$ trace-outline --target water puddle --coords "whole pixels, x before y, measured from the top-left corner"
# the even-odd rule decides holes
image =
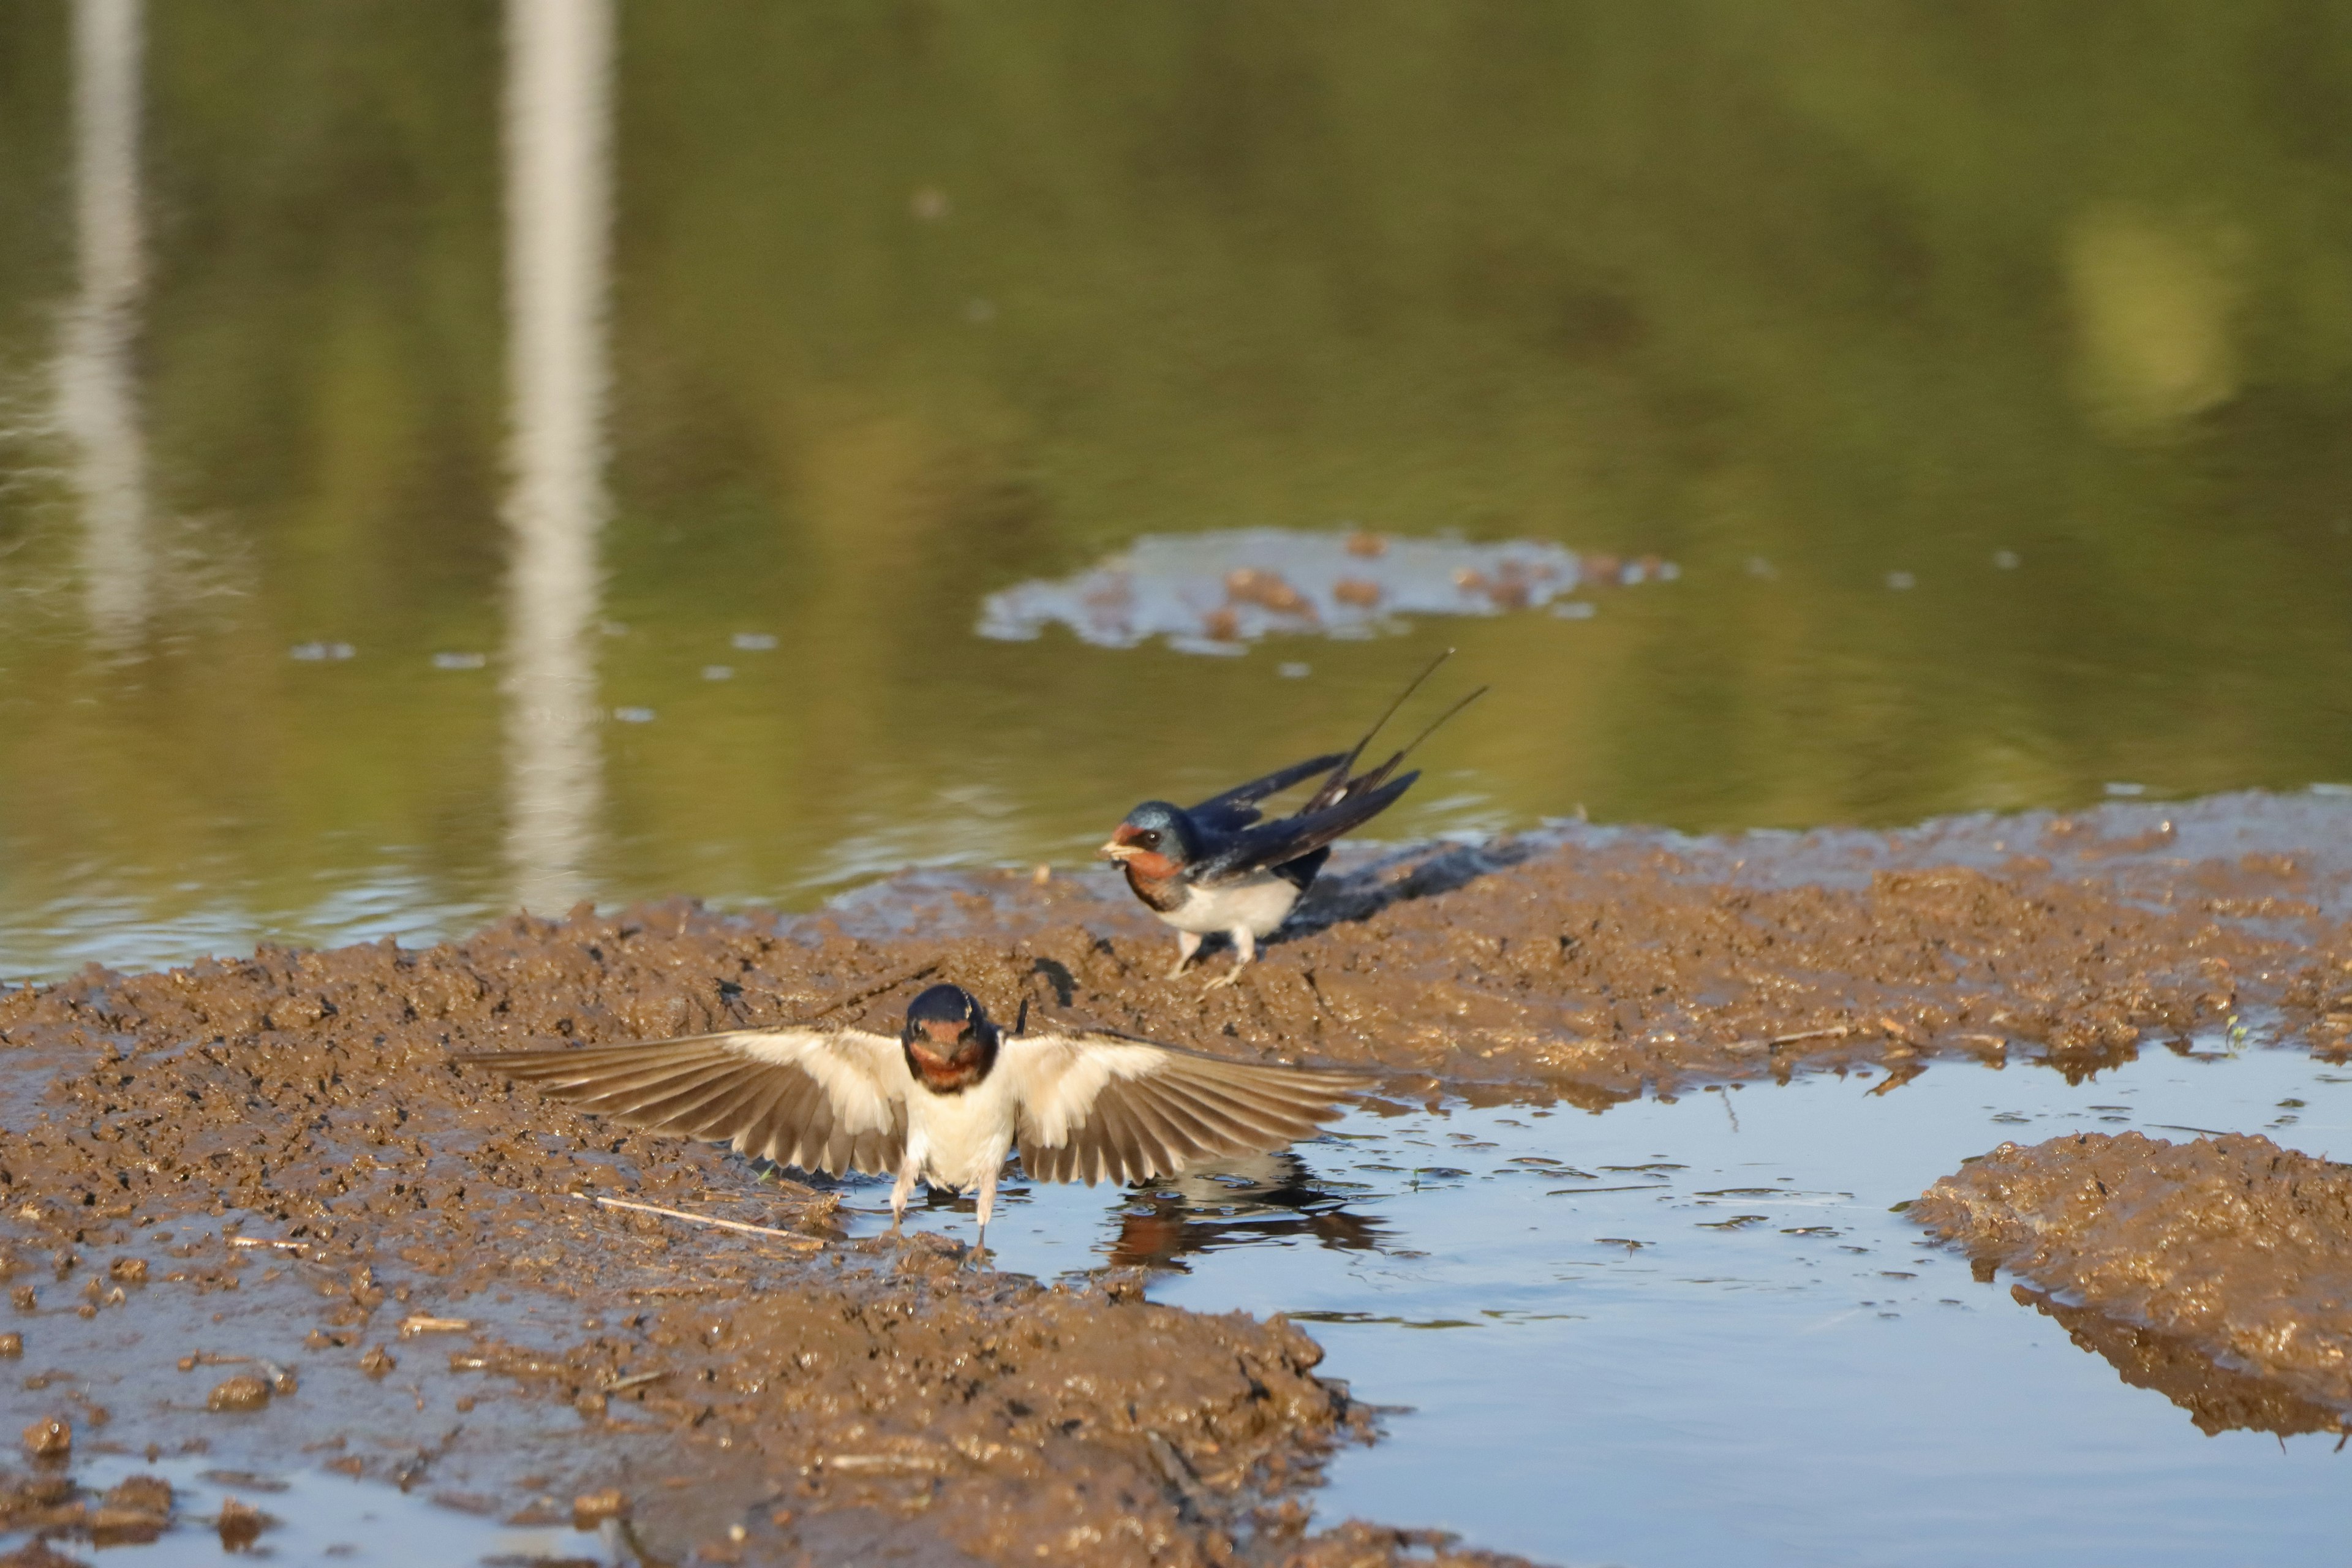
[[[2352,1144],[2352,1074],[2284,1050],[2231,1055],[2214,1041],[2187,1058],[2158,1052],[2073,1087],[2054,1073],[1941,1063],[1887,1094],[1877,1073],[1720,1089],[1586,1115],[1571,1109],[1451,1107],[1388,1118],[1360,1111],[1298,1152],[1197,1173],[1147,1194],[1035,1187],[1016,1195],[990,1235],[1004,1268],[1047,1276],[1117,1262],[1160,1264],[1154,1298],[1200,1310],[1283,1311],[1308,1323],[1360,1399],[1391,1408],[1384,1442],[1339,1458],[1317,1505],[1319,1518],[1412,1519],[1459,1531],[1474,1542],[1566,1564],[2163,1563],[2337,1563],[2347,1513],[2336,1434],[2200,1433],[2189,1415],[2071,1342],[2063,1320],[2012,1298],[2010,1279],[1976,1280],[1966,1258],[1932,1247],[1892,1206],[2001,1142],[2131,1128],[2179,1140],[2200,1130],[2257,1131],[2315,1154]],[[969,1237],[969,1213],[941,1204],[920,1222]]]
[[[70,1477],[91,1501],[135,1477],[159,1477],[172,1487],[171,1523],[159,1533],[115,1529],[96,1546],[99,1562],[128,1568],[155,1568],[255,1560],[299,1568],[362,1568],[368,1564],[489,1564],[499,1568],[559,1561],[571,1568],[616,1568],[639,1562],[614,1521],[579,1530],[554,1516],[551,1500],[535,1505],[553,1521],[542,1524],[501,1524],[486,1499],[406,1492],[314,1469],[254,1470],[226,1468],[216,1458],[178,1457],[147,1460],[122,1455],[99,1455],[71,1467]],[[57,1539],[58,1546],[83,1554],[93,1548],[86,1531]],[[31,1536],[0,1529],[0,1547],[14,1547]]]
[[[1412,538],[1365,532],[1253,529],[1140,537],[1117,556],[1067,579],[1026,582],[988,596],[977,633],[998,641],[1029,640],[1055,623],[1097,647],[1129,647],[1157,637],[1180,652],[1238,654],[1250,643],[1277,633],[1361,637],[1405,629],[1417,616],[1478,616],[1548,607],[1562,618],[1581,619],[1594,613],[1591,600],[1567,597],[1578,590],[1674,579],[1679,568],[1657,558],[1577,554],[1554,542],[1526,540],[1481,544],[1451,538]]]

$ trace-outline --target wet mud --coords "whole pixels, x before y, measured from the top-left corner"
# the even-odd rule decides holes
[[[653,1560],[1168,1563],[1504,1562],[1390,1523],[1308,1528],[1309,1489],[1335,1450],[1377,1437],[1376,1416],[1318,1373],[1315,1341],[1284,1320],[1194,1314],[1149,1302],[1131,1270],[1050,1285],[976,1267],[951,1242],[845,1240],[835,1190],[760,1173],[723,1152],[629,1134],[451,1062],[452,1052],[822,1019],[880,1026],[929,979],[955,979],[1001,1016],[1110,1026],[1234,1056],[1376,1066],[1386,1100],[1563,1100],[1590,1109],[1728,1079],[1826,1070],[1868,1076],[1889,1093],[1946,1058],[2084,1073],[2259,1015],[2287,1042],[2340,1053],[2352,1035],[2352,869],[2338,862],[2344,812],[2243,797],[2188,807],[1937,824],[1913,833],[1692,838],[1567,826],[1520,838],[1357,857],[1231,989],[1163,979],[1175,943],[1106,875],[910,874],[809,918],[710,911],[687,903],[509,921],[431,950],[273,951],[148,975],[100,972],[0,994],[0,1417],[65,1430],[24,1474],[44,1486],[94,1452],[322,1468],[531,1524],[619,1517]],[[2332,1412],[2347,1397],[2294,1312],[2219,1352]],[[2292,1172],[2288,1198],[2210,1206],[2253,1247],[2340,1177]],[[2159,1182],[2160,1148],[2119,1148],[2095,1173]],[[782,1234],[740,1235],[604,1199],[751,1224]],[[2190,1346],[2214,1323],[2162,1321],[2124,1308]]]
[[[2352,1168],[2282,1148],[2263,1136],[2233,1134],[2178,1142],[2126,1133],[2070,1135],[2029,1147],[2006,1143],[1930,1188],[1908,1212],[1935,1236],[1967,1249],[1980,1268],[2004,1268],[2065,1299],[2034,1300],[2134,1382],[2162,1390],[2210,1430],[2234,1424],[2285,1432],[2344,1428],[2352,1413]]]

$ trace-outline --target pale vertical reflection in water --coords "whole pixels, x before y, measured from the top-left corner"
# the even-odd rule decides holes
[[[507,250],[512,426],[507,521],[512,542],[507,675],[508,853],[523,906],[558,911],[589,892],[586,865],[602,795],[596,679],[590,642],[599,605],[598,536],[604,510],[602,424],[607,394],[604,319],[608,251],[613,13],[608,0],[510,0],[507,14]]]
[[[101,647],[120,647],[137,641],[148,616],[152,589],[145,488],[145,454],[133,385],[131,353],[142,280],[139,164],[143,20],[142,0],[78,0],[73,9],[74,104],[79,294],[66,320],[57,366],[58,420],[73,448],[73,470],[83,514],[80,561],[92,635]]]

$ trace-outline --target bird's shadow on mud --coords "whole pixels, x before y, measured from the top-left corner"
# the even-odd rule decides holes
[[[1362,922],[1398,904],[1456,891],[1486,877],[1550,852],[1552,846],[1532,838],[1512,838],[1483,844],[1428,844],[1391,852],[1340,874],[1320,877],[1283,930],[1279,940],[1291,940],[1343,924]]]

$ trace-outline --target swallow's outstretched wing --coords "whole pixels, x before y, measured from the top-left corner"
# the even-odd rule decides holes
[[[747,1154],[828,1173],[896,1172],[905,1147],[909,1076],[898,1040],[858,1030],[791,1028],[740,1031],[628,1045],[472,1054],[457,1059],[530,1084],[588,1112],[646,1131],[724,1142]]]
[[[1024,1169],[1034,1181],[1137,1182],[1173,1173],[1202,1161],[1274,1150],[1313,1133],[1318,1123],[1339,1115],[1339,1103],[1370,1085],[1366,1074],[1246,1063],[1116,1036],[1038,1034],[1005,1039],[994,1070],[1013,1075],[1018,1115],[1016,1140]]]

